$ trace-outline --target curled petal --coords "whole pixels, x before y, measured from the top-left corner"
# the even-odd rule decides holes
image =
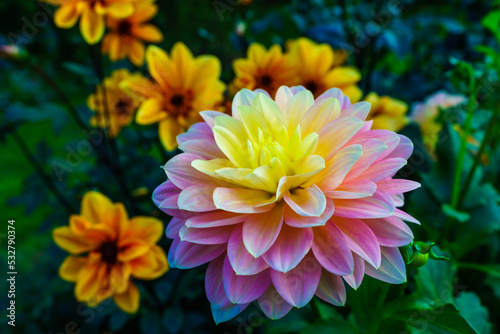
[[[298,188],[291,192],[286,192],[283,197],[287,204],[298,214],[302,216],[311,217],[320,217],[326,209],[326,200],[325,196],[321,190],[315,185],[304,189]]]
[[[329,303],[336,306],[341,306],[345,305],[346,299],[346,292],[344,283],[341,276],[333,274],[323,269],[320,281],[317,290],[315,294],[320,298]]]
[[[319,226],[323,226],[330,219],[334,212],[334,204],[332,200],[327,198],[326,201],[326,207],[323,213],[318,217],[309,217],[301,216],[288,206],[285,208],[284,219],[285,223],[290,226],[301,228]]]
[[[393,284],[400,284],[406,282],[406,269],[404,261],[400,252],[398,248],[394,247],[389,248],[387,247],[382,247],[382,261],[380,266],[377,270],[367,262],[365,270],[366,274],[375,278],[379,280]]]

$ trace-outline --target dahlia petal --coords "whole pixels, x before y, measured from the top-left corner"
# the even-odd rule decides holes
[[[100,41],[105,31],[105,22],[104,17],[98,14],[94,10],[87,8],[82,12],[80,20],[80,30],[83,37],[87,43],[91,45],[95,44]]]
[[[298,188],[290,192],[286,192],[283,197],[286,203],[297,213],[302,216],[311,217],[320,217],[326,209],[326,198],[322,191],[315,185],[312,185],[311,187],[303,189]]]
[[[414,181],[401,179],[395,179],[387,178],[382,180],[377,183],[377,188],[380,189],[389,194],[399,194],[411,191],[416,189],[420,187],[420,183]]]
[[[327,302],[333,305],[338,306],[344,306],[346,301],[346,291],[344,283],[340,275],[333,274],[325,270],[322,271],[320,282],[317,289],[315,293],[318,297]]]
[[[361,157],[351,169],[344,179],[344,183],[350,182],[358,178],[361,179],[367,179],[359,176],[369,168],[370,168],[379,156],[387,149],[387,145],[382,141],[378,139],[368,139],[361,142],[357,143],[357,145],[361,145],[363,153]]]
[[[311,92],[306,90],[302,90],[302,91],[295,93],[293,97],[290,99],[286,105],[284,112],[286,118],[287,126],[287,130],[289,133],[293,133],[303,116],[307,111],[314,103],[314,98]],[[293,93],[293,88],[291,90]]]
[[[201,111],[200,114],[203,119],[206,123],[211,129],[215,126],[215,118],[220,116],[229,117],[228,115],[221,112],[210,110],[204,110],[206,111]],[[213,137],[213,133],[211,132],[212,133],[212,137]]]
[[[371,106],[370,102],[363,101],[354,104],[342,110],[341,117],[354,117],[364,121],[370,112]]]
[[[411,155],[413,151],[413,144],[411,140],[405,136],[401,135],[399,135],[400,139],[399,143],[397,146],[386,158],[401,158],[407,160]]]
[[[245,220],[243,227],[243,233],[242,231],[244,245],[250,254],[256,258],[259,257],[267,251],[273,244],[278,236],[283,224],[283,205],[278,205],[270,211],[265,213],[249,215]]]
[[[369,227],[362,221],[358,219],[348,219],[335,217],[334,223],[344,235],[347,243],[350,249],[376,268],[380,267],[381,259],[381,253],[380,246],[375,235]]]
[[[199,122],[194,124],[185,132],[177,136],[177,140],[180,145],[185,142],[192,140],[200,140],[200,139],[213,141],[215,145],[215,141],[213,139],[213,133],[211,128],[207,123],[203,122]],[[185,153],[195,153],[193,152],[185,151]],[[209,111],[204,111],[207,112]]]
[[[394,247],[382,247],[382,261],[380,267],[376,269],[368,263],[365,268],[365,273],[370,276],[382,281],[393,284],[400,284],[406,282],[406,269],[404,261],[400,252],[398,248]]]
[[[189,218],[186,222],[186,227],[207,228],[223,226],[234,225],[243,222],[246,216],[245,215],[217,210],[212,212],[203,213]]]
[[[249,304],[247,303],[245,304],[231,304],[227,306],[221,308],[214,306],[216,305],[211,305],[211,309],[213,318],[216,324],[227,321],[233,318],[244,310]]]
[[[317,98],[316,101],[320,101],[324,99],[330,98],[334,98],[338,100],[339,100],[342,111],[343,110],[352,105],[349,98],[343,94],[342,90],[341,90],[337,88],[332,88],[326,91]]]
[[[401,210],[396,208],[394,211],[394,215],[397,217],[401,218],[402,220],[415,223],[420,225],[420,222],[415,218],[405,212]]]
[[[122,310],[126,312],[131,314],[136,313],[139,307],[140,301],[140,295],[139,290],[136,285],[131,282],[129,282],[127,287],[125,291],[120,294],[116,294],[113,296],[113,300],[118,307]]]
[[[188,211],[197,212],[204,212],[211,211],[216,209],[213,199],[214,191],[216,187],[215,185],[201,184],[196,184],[183,189],[178,198],[178,203],[179,209]]]
[[[404,205],[404,195],[402,194],[392,194],[390,195],[393,200],[395,208],[396,207],[400,207]]]
[[[258,299],[258,303],[265,315],[271,319],[276,320],[281,318],[287,314],[291,310],[293,306],[285,301],[280,295],[276,289],[271,285],[265,293]]]
[[[171,268],[189,269],[203,264],[212,260],[221,254],[226,250],[226,245],[200,245],[185,241],[181,241],[179,238],[175,238],[170,248],[168,256],[168,261]]]
[[[232,232],[234,228],[233,226],[226,226],[207,228],[190,228],[184,225],[179,232],[179,236],[182,241],[186,241],[198,244],[210,245],[225,244],[227,243]]]
[[[292,305],[299,308],[304,306],[312,299],[320,281],[322,268],[312,255],[308,255],[293,269],[290,271],[285,273],[271,269],[270,270],[272,281],[276,289],[283,299]]]
[[[316,154],[323,156],[327,160],[340,150],[363,126],[364,122],[357,118],[351,117],[347,117],[334,120],[323,127],[319,134],[319,141],[316,150]]]
[[[271,284],[271,280],[268,269],[258,274],[245,276],[243,275],[237,275],[234,271],[226,255],[223,269],[223,281],[224,289],[229,300],[234,304],[243,304],[252,302],[261,296],[268,288]]]
[[[311,133],[316,133],[320,131],[325,125],[338,118],[341,112],[341,108],[340,104],[338,100],[333,98],[328,98],[320,101],[316,101],[312,107],[308,110],[302,119],[300,124],[303,135],[307,135]]]
[[[353,254],[354,264],[354,269],[353,273],[349,275],[343,276],[344,280],[355,290],[360,286],[364,276],[365,272],[365,260],[355,254]]]
[[[230,237],[227,247],[227,255],[233,269],[237,275],[255,275],[261,272],[270,266],[264,261],[262,257],[254,258],[247,250],[243,242],[242,231],[242,224],[238,224],[234,229]]]
[[[250,189],[228,188],[220,187],[215,189],[213,196],[213,201],[217,209],[238,213],[257,213],[269,211],[274,207],[274,205],[258,206],[257,205],[272,198],[272,195],[265,191],[261,190]]]
[[[200,156],[192,153],[182,153],[171,158],[166,164],[164,168],[166,172],[168,179],[174,184],[181,189],[185,189],[191,186],[202,184],[211,183],[211,178],[207,175],[198,171],[191,166],[192,161],[200,159]]]
[[[294,94],[292,92],[289,87],[285,86],[281,86],[277,91],[275,96],[275,100],[278,105],[283,112],[284,113],[285,113],[287,102],[292,98]]]
[[[310,249],[314,238],[314,234],[312,228],[295,228],[284,224],[276,240],[270,249],[265,253],[262,256],[269,266],[275,270],[283,272],[287,272],[294,268],[306,255]]]
[[[179,195],[181,190],[174,184],[169,179],[158,186],[154,191],[152,197],[153,201],[157,207],[160,207],[161,203],[167,199],[171,198],[172,196]],[[175,207],[178,208],[177,203],[177,199],[175,202]]]
[[[231,304],[227,298],[224,288],[223,283],[223,267],[225,258],[224,254],[210,261],[205,276],[205,289],[207,297],[210,303],[215,306],[221,308],[227,306]]]
[[[363,152],[361,145],[351,145],[340,150],[326,162],[326,168],[323,170],[313,178],[321,189],[328,191],[329,190],[334,190],[341,185],[344,179],[351,169],[362,156]]]
[[[219,148],[214,140],[200,139],[190,140],[186,141],[179,145],[179,149],[185,152],[189,152],[194,153],[199,155],[198,159],[202,158],[211,159],[223,158],[224,156],[223,152]]]
[[[397,171],[407,164],[407,160],[400,158],[389,158],[381,161],[373,165],[360,175],[359,178],[368,179],[377,182],[387,177],[391,177],[395,175]]]
[[[377,189],[378,185],[373,182],[366,180],[359,180],[353,181],[343,184],[334,191],[325,191],[324,193],[327,197],[335,199],[354,199],[368,197],[373,195]]]
[[[400,218],[393,216],[385,218],[377,219],[364,219],[363,222],[370,228],[377,238],[378,242],[381,246],[394,247],[401,247],[407,245],[412,242],[413,238],[413,234],[411,230]]]
[[[234,96],[232,106],[232,116],[237,119],[239,120],[241,119],[239,115],[238,108],[240,106],[251,106],[253,101],[258,94],[258,92],[254,92],[247,89],[242,89]]]
[[[286,206],[284,214],[284,220],[287,225],[300,228],[319,226],[323,226],[330,219],[334,212],[334,204],[331,199],[327,198],[326,201],[326,207],[323,213],[318,217],[309,217],[301,216],[288,206]]]
[[[311,248],[317,260],[325,269],[334,274],[341,275],[348,275],[353,273],[354,267],[354,261],[351,251],[344,235],[336,225],[329,221],[324,227],[319,227],[314,229],[314,240]]]
[[[393,215],[395,211],[394,203],[390,195],[386,194],[379,190],[378,190],[370,197],[354,199],[337,199],[334,201],[335,207],[335,216],[350,218],[384,218]]]

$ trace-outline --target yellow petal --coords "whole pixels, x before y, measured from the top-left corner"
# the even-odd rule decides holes
[[[70,3],[63,5],[57,9],[54,15],[54,21],[57,27],[62,28],[69,28],[73,27],[76,23],[79,17],[80,13],[75,3]]]
[[[146,55],[146,59],[149,71],[151,75],[157,83],[165,87],[169,83],[169,78],[171,79],[173,75],[168,67],[170,63],[169,57],[165,51],[158,47],[152,45],[147,48]]]
[[[78,277],[79,271],[87,264],[88,260],[86,257],[82,257],[68,256],[61,265],[59,269],[59,276],[63,279],[70,282],[76,282]]]
[[[157,43],[163,41],[163,35],[159,29],[155,26],[151,24],[145,24],[143,25],[133,26],[132,30],[132,34],[137,37],[145,41],[153,43]]]
[[[81,236],[76,235],[72,232],[68,226],[64,226],[53,229],[53,238],[55,242],[58,246],[72,254],[79,254],[90,251],[98,246],[98,244],[85,239],[81,238]]]
[[[124,43],[123,42],[118,34],[113,34],[113,33],[106,36],[107,38],[107,43],[106,43],[109,50],[109,56],[111,61],[117,61],[123,58],[120,56],[122,55],[124,47]]]
[[[344,87],[340,87],[344,94],[350,99],[351,103],[354,103],[359,102],[363,94],[361,90],[358,86],[354,85],[349,85],[351,86]]]
[[[118,245],[120,249],[118,256],[118,261],[124,262],[132,260],[145,254],[149,251],[151,246],[142,240],[137,238],[130,238],[125,240],[120,240]]]
[[[325,81],[328,87],[336,87],[348,85],[353,84],[357,82],[361,79],[361,75],[359,71],[353,67],[344,66],[346,67],[337,67],[330,71],[326,77]]]
[[[134,39],[130,41],[129,58],[132,63],[136,66],[139,67],[143,65],[144,63],[145,48],[143,43],[138,40]]]
[[[90,301],[95,298],[98,292],[105,274],[106,270],[106,265],[100,262],[90,263],[86,265],[80,269],[75,287],[75,296],[78,301]]]
[[[100,41],[105,31],[105,24],[103,16],[100,15],[91,9],[89,8],[83,11],[82,16],[80,22],[80,30],[85,40],[88,44],[95,44]]]
[[[151,98],[144,101],[139,108],[136,115],[136,121],[138,124],[145,125],[151,124],[159,122],[163,120],[168,116],[167,112],[163,110],[163,105],[157,98]]]
[[[139,307],[140,296],[139,291],[135,284],[129,282],[127,290],[122,294],[113,296],[113,299],[117,306],[124,311],[128,313],[136,313]]]
[[[163,223],[158,219],[151,217],[138,216],[131,219],[128,226],[128,230],[124,232],[121,236],[121,238],[128,238],[133,237],[142,240],[146,243],[151,245],[157,243],[160,239],[163,234]]]
[[[103,8],[103,12],[115,18],[119,19],[126,18],[130,16],[134,13],[134,7],[132,3],[120,2],[116,2],[107,5]]]
[[[122,264],[117,264],[112,267],[110,274],[110,283],[112,291],[117,294],[121,294],[125,292],[128,286],[131,273],[131,268],[130,264],[126,263],[120,263]]]
[[[135,5],[135,11],[133,15],[129,18],[129,21],[137,23],[145,22],[150,20],[151,19],[157,14],[158,10],[158,6],[154,4],[150,4],[152,3],[145,1],[143,2],[137,2]]]
[[[113,204],[108,197],[98,192],[94,191],[88,191],[84,196],[82,200],[81,215],[88,221],[93,224],[103,223],[107,221],[111,221],[113,212]]]
[[[177,136],[183,132],[183,128],[175,121],[175,119],[170,117],[160,122],[159,127],[159,134],[160,140],[162,144],[168,151],[172,151],[178,147],[177,140],[176,141]]]
[[[169,268],[166,255],[163,249],[158,246],[154,246],[151,251],[144,255],[130,262],[131,267],[132,271],[132,275],[136,278],[146,280],[155,279],[163,275]]]

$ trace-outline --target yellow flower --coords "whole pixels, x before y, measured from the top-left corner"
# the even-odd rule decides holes
[[[221,71],[220,61],[216,57],[206,55],[195,57],[183,43],[179,42],[173,46],[170,56],[163,50],[155,46],[149,46],[146,52],[146,60],[149,71],[154,81],[135,78],[126,81],[121,85],[125,90],[143,100],[136,115],[136,122],[143,125],[159,123],[159,137],[164,147],[168,150],[174,150],[177,146],[176,137],[188,129],[193,124],[202,120],[199,112],[205,110],[216,110],[222,102],[225,85],[219,78]]]
[[[128,313],[135,313],[139,305],[139,291],[137,287],[130,279],[135,278],[143,280],[157,279],[169,269],[165,253],[162,248],[156,245],[163,233],[163,223],[156,218],[139,216],[130,219],[122,203],[113,203],[105,196],[97,192],[90,191],[85,194],[82,200],[81,214],[70,216],[69,226],[57,227],[53,232],[53,238],[57,245],[72,254],[64,260],[59,270],[60,277],[67,281],[76,283],[75,288],[75,296],[78,301],[87,303],[90,307],[94,307],[104,300],[111,297],[119,308]]]
[[[72,28],[80,18],[80,31],[85,40],[89,44],[94,44],[100,41],[105,31],[105,17],[109,16],[117,18],[124,18],[133,14],[134,10],[133,2],[138,0],[42,0],[44,1],[59,6],[54,15],[54,23],[60,28]]]
[[[110,129],[108,133],[110,137],[116,137],[120,132],[123,127],[130,125],[140,102],[135,98],[126,94],[120,87],[120,83],[126,79],[131,78],[137,79],[144,78],[139,74],[130,74],[126,69],[114,70],[110,77],[104,79],[104,88],[102,83],[96,87],[96,93],[89,96],[87,100],[88,107],[97,114],[90,119],[90,124],[95,127],[106,128]]]
[[[379,96],[374,92],[370,92],[363,100],[371,103],[371,110],[366,120],[373,120],[373,129],[387,129],[396,132],[402,129],[409,121],[406,115],[409,106],[404,102],[400,100],[394,99],[388,96]]]
[[[336,64],[333,49],[327,44],[317,44],[309,39],[305,38],[301,38],[287,42],[287,49],[290,55],[294,60],[299,80],[299,84],[312,92],[315,98],[330,88],[339,88],[350,98],[351,102],[358,102],[362,96],[362,92],[356,84],[361,78],[359,71],[355,68],[350,66],[337,66],[338,62]],[[344,54],[339,50],[339,55],[345,61]]]
[[[267,52],[264,46],[258,43],[252,43],[248,49],[247,54],[247,58],[236,59],[233,63],[233,67],[236,77],[229,87],[231,96],[244,88],[252,90],[257,89],[262,89],[266,91],[273,97],[279,87],[283,85],[292,86],[298,83],[296,76],[296,67],[289,56],[283,54],[280,45],[272,45]]]
[[[112,31],[107,33],[103,40],[102,51],[105,54],[109,53],[110,61],[116,61],[128,57],[133,64],[137,66],[142,66],[144,62],[145,47],[143,41],[153,43],[157,43],[163,41],[163,35],[157,27],[151,24],[144,23],[155,16],[158,10],[158,6],[149,1],[142,1],[134,4],[134,13],[129,17],[122,19],[117,19],[109,16],[107,20],[107,25]]]

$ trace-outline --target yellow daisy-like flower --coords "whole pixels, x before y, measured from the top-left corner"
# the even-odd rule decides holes
[[[296,66],[290,57],[282,53],[282,48],[278,45],[273,45],[267,51],[263,45],[256,43],[252,43],[248,49],[247,54],[247,58],[236,59],[233,63],[233,67],[236,77],[231,84],[229,88],[230,94],[233,95],[244,88],[251,90],[258,89],[262,89],[266,91],[273,97],[279,87],[283,85],[292,86],[298,83],[296,76]]]
[[[60,28],[72,28],[80,18],[80,31],[85,40],[89,44],[95,44],[100,41],[105,31],[105,17],[110,16],[116,18],[124,18],[133,14],[134,10],[133,2],[138,0],[42,0],[44,1],[59,6],[54,15],[54,23]]]
[[[104,79],[104,83],[96,86],[96,93],[89,96],[87,100],[87,106],[97,114],[91,118],[90,123],[92,126],[107,129],[109,130],[108,135],[114,138],[120,133],[122,128],[130,125],[133,119],[140,102],[137,98],[127,95],[120,87],[120,83],[127,79],[138,79],[145,78],[138,74],[130,74],[126,69],[114,70],[110,77]]]
[[[402,129],[407,124],[409,120],[406,115],[409,106],[404,102],[387,96],[379,96],[376,92],[371,92],[363,99],[371,104],[371,110],[367,117],[367,120],[373,120],[373,129],[387,129],[396,132]]]
[[[94,307],[104,300],[111,297],[119,308],[128,313],[134,313],[138,310],[140,295],[137,287],[130,279],[152,280],[160,277],[169,269],[165,252],[156,244],[163,234],[163,225],[161,221],[155,218],[138,216],[130,219],[122,203],[113,203],[105,196],[97,192],[91,191],[85,194],[82,200],[81,214],[70,216],[69,226],[65,226],[54,229],[53,238],[57,245],[72,254],[64,260],[59,270],[60,277],[67,281],[76,283],[75,288],[75,296],[78,301],[87,303],[90,307]]]
[[[222,102],[225,84],[219,80],[221,69],[220,61],[215,57],[206,55],[194,57],[189,49],[182,43],[178,42],[173,46],[170,56],[163,50],[155,46],[149,46],[146,52],[146,60],[149,71],[154,81],[137,78],[126,79],[122,84],[122,88],[143,101],[136,115],[136,122],[143,125],[159,123],[159,137],[164,147],[168,150],[174,150],[177,146],[176,137],[188,129],[193,124],[202,120],[199,112],[205,110],[216,110]]]
[[[362,96],[362,92],[356,84],[361,78],[359,71],[355,68],[350,66],[337,66],[339,62],[335,62],[334,51],[328,44],[317,44],[309,39],[305,38],[301,38],[287,42],[287,50],[294,61],[300,84],[313,93],[315,98],[327,90],[334,87],[342,90],[344,94],[348,96],[352,102],[358,102]],[[342,56],[341,52],[338,53]]]
[[[134,13],[129,17],[122,19],[117,19],[109,16],[107,20],[107,26],[112,30],[103,38],[102,52],[109,55],[111,61],[116,61],[128,57],[133,64],[137,66],[142,66],[144,62],[145,48],[143,41],[153,43],[157,43],[163,41],[163,35],[157,27],[151,24],[144,23],[154,17],[158,10],[158,6],[150,1],[142,1],[134,4]]]

